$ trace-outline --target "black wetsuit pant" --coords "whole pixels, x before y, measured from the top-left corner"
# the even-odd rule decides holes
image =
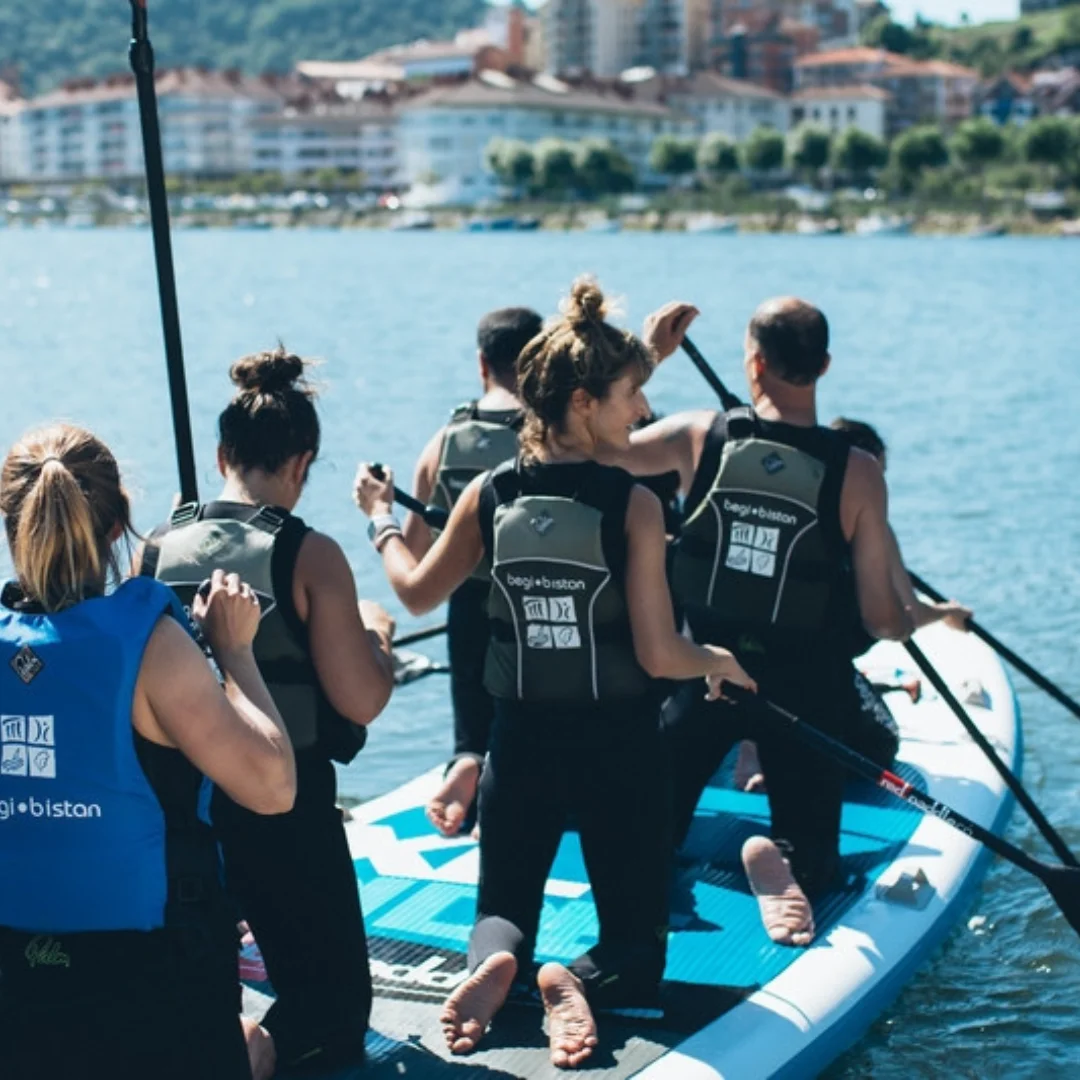
[[[771,835],[788,857],[797,880],[810,895],[832,885],[839,867],[839,830],[846,772],[831,760],[770,726],[767,714],[747,710],[721,702],[705,702],[700,680],[685,684],[665,708],[664,723],[672,760],[676,843],[681,844],[688,833],[696,806],[711,777],[736,742],[744,738],[755,740],[766,781],[771,814]],[[815,663],[769,664],[756,655],[738,656],[742,665],[757,680],[760,693],[836,739],[847,742],[859,719],[861,705],[849,661],[846,657],[828,658]]]
[[[471,969],[496,952],[511,951],[518,957],[520,977],[529,978],[546,881],[562,836],[571,819],[577,828],[599,923],[599,942],[570,967],[584,982],[591,1001],[598,1007],[653,1002],[665,964],[671,858],[670,807],[665,745],[659,729],[657,704],[642,700],[599,706],[535,705],[497,700],[490,750],[480,789],[480,873],[477,916],[468,951]]]
[[[454,724],[454,760],[463,757],[471,757],[482,763],[487,752],[494,710],[494,701],[483,685],[484,664],[490,635],[490,621],[486,610],[490,586],[488,582],[469,579],[452,594],[448,604],[447,627],[448,656],[450,667],[450,687]]]
[[[281,815],[258,815],[238,806],[216,790],[212,816],[222,844],[227,887],[256,937],[277,1000],[261,1022],[274,1038],[280,1068],[300,1061],[319,1069],[361,1059],[373,999],[367,947],[356,877],[339,809],[335,806],[336,778],[332,763],[318,750],[297,751],[297,794],[293,810]]]
[[[237,936],[234,917],[221,906],[216,918],[186,931],[121,932],[39,935],[0,929],[0,1078],[11,1080],[250,1080],[251,1074],[240,1019],[241,998],[237,972]]]

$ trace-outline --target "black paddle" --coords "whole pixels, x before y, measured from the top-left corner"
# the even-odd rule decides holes
[[[968,629],[992,648],[1004,659],[1023,674],[1037,686],[1043,690],[1078,717],[1080,717],[1080,704],[1006,646],[974,620],[968,620]],[[946,598],[915,573],[910,573],[911,579],[916,588],[935,601],[942,602]]]
[[[164,177],[154,76],[154,54],[148,37],[146,0],[130,0],[132,11],[132,37],[129,48],[129,62],[135,77],[138,98],[147,185],[171,403],[180,482],[180,503],[184,504],[198,502],[196,471],[185,377],[169,226],[168,206]]]
[[[399,487],[395,485],[393,489],[394,501],[422,518],[429,527],[444,529],[449,518],[449,512],[442,508],[431,505],[426,505]],[[378,480],[385,480],[386,475],[383,466],[377,462],[370,465],[371,474]]]
[[[904,646],[1002,778],[1057,854],[1067,866],[1078,867],[1080,863],[1038,807],[1021,782],[1004,764],[952,693],[940,675],[914,641],[907,641]],[[694,344],[684,337],[682,346],[691,360],[720,398],[722,406],[727,410],[742,404],[727,388]],[[915,575],[910,575],[914,585],[934,600],[942,602],[946,599],[930,588]],[[1066,699],[1080,716],[1080,707],[1057,690],[1058,700]],[[984,633],[979,634],[995,648],[999,645]],[[1049,682],[1033,671],[1039,685]],[[975,624],[968,622],[972,631],[977,632]],[[1001,653],[1008,659],[1014,654]],[[1025,664],[1021,669],[1027,673]]]
[[[1003,858],[1036,877],[1045,885],[1071,927],[1080,935],[1080,868],[1053,866],[1038,860],[937,800],[924,791],[886,770],[777,705],[741,687],[725,682],[723,688],[724,697],[758,710],[786,732],[809,746],[830,757],[921,812],[936,817],[979,842]]]
[[[447,631],[447,623],[441,623],[402,635],[392,642],[394,648],[402,647],[435,637]]]
[[[912,639],[903,643],[906,650],[959,720],[972,739],[984,754],[1026,811],[1065,866],[1080,867],[1079,863],[1063,839],[1042,813],[1019,779],[1008,768],[1000,758],[991,744],[968,715],[962,704],[957,700],[944,680],[917,644]]]

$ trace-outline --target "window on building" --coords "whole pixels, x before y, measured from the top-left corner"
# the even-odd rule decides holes
[[[453,139],[445,136],[437,136],[428,139],[428,149],[432,151],[450,151],[453,147]]]
[[[849,106],[847,110],[847,119],[851,122],[855,122],[857,115],[857,110],[855,106]]]
[[[819,120],[821,116],[821,111],[819,107],[814,107],[812,112],[813,120]]]

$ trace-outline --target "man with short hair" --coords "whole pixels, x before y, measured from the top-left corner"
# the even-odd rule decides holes
[[[414,476],[414,494],[420,501],[451,509],[466,486],[476,476],[515,455],[522,412],[516,393],[516,360],[523,347],[543,328],[541,316],[529,308],[514,307],[495,310],[481,318],[477,331],[478,359],[483,395],[454,409],[448,424],[438,430],[421,453]],[[489,636],[487,602],[490,585],[489,567],[482,563],[473,576],[452,595],[448,607],[448,646],[454,727],[454,753],[441,786],[427,805],[428,818],[446,836],[456,835],[467,823],[475,799],[481,767],[486,754],[493,711],[492,699],[483,686],[483,668]],[[421,559],[433,542],[433,533],[418,515],[409,514],[404,527],[404,540],[416,558]]]
[[[905,640],[925,617],[907,607],[896,586],[899,553],[887,518],[887,493],[881,468],[871,455],[852,447],[848,436],[817,424],[816,385],[830,365],[828,324],[822,312],[805,301],[787,296],[766,301],[754,313],[745,336],[744,363],[753,406],[724,414],[709,410],[676,414],[632,436],[631,449],[618,463],[640,476],[678,470],[687,513],[672,565],[672,588],[697,641],[729,647],[758,683],[761,694],[843,741],[860,708],[851,669],[848,566],[853,571],[861,621],[874,638]],[[759,742],[772,814],[772,838],[754,836],[743,845],[743,862],[769,935],[780,944],[808,945],[814,936],[813,912],[807,896],[831,886],[839,866],[839,834],[844,772],[830,760],[774,736],[764,718],[721,702],[706,702],[697,684],[684,687],[669,707],[667,721],[674,761],[676,822],[679,838],[685,837],[702,790],[736,740],[747,736]],[[645,337],[659,362],[675,351],[698,310],[689,304],[671,303],[646,320]],[[933,617],[945,617],[952,609],[943,604]]]

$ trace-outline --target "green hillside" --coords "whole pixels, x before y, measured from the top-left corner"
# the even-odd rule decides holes
[[[487,5],[481,0],[289,0],[150,0],[151,35],[159,66],[204,65],[221,68],[235,67],[254,73],[267,70],[286,71],[300,59],[353,59],[384,46],[421,37],[444,37],[479,22]],[[71,76],[100,75],[126,69],[126,49],[130,31],[130,9],[126,0],[0,0],[0,72],[13,65],[18,69],[25,93],[40,92]]]

